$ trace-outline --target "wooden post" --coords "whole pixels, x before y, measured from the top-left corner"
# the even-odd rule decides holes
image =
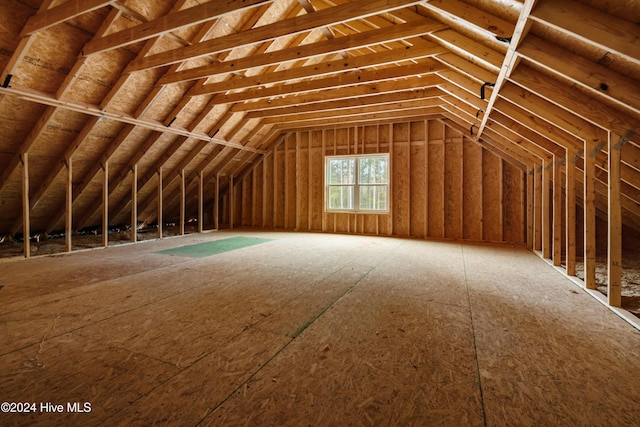
[[[553,216],[553,247],[552,260],[554,266],[560,266],[562,258],[562,242],[563,238],[562,231],[562,185],[561,176],[565,158],[559,159],[554,154],[553,171],[553,202],[552,206]]]
[[[551,228],[550,226],[551,218],[549,206],[550,199],[551,169],[553,166],[552,159],[545,159],[544,166],[542,173],[542,230],[542,250],[543,258],[547,259],[551,259]]]
[[[289,187],[288,182],[289,161],[288,157],[291,133],[284,139],[284,178],[282,183],[284,192],[284,229],[288,229],[289,214],[288,213],[290,201]],[[234,199],[232,196],[232,204]],[[230,211],[233,212],[233,209]]]
[[[424,178],[423,183],[425,191],[424,194],[424,232],[423,236],[426,240],[429,234],[428,228],[429,222],[429,153],[429,120],[424,120],[424,165]],[[379,134],[378,136],[378,153],[379,151]]]
[[[541,251],[542,247],[542,223],[541,219],[542,213],[542,165],[544,164],[542,161],[541,166],[534,167],[534,250]]]
[[[132,180],[132,185],[131,189],[132,193],[131,200],[131,241],[136,243],[137,239],[137,163],[133,165],[132,171],[133,175]]]
[[[219,172],[216,176],[215,196],[214,205],[214,217],[215,229],[218,230],[219,228],[219,197],[220,193],[219,191],[220,187],[219,185],[220,179],[220,175]]]
[[[198,232],[201,233],[203,232],[203,222],[204,190],[204,175],[201,171],[198,175]]]
[[[108,161],[104,161],[103,168],[104,173],[103,178],[103,199],[102,232],[102,245],[107,248],[108,245],[108,197],[109,193],[108,188],[109,175],[108,168]]]
[[[294,231],[299,231],[301,224],[301,220],[300,216],[302,199],[301,195],[302,193],[300,181],[300,176],[301,152],[302,148],[301,143],[300,132],[296,132],[295,155],[296,153],[295,172],[296,177],[295,182],[296,199],[295,210],[295,227]],[[311,138],[310,133],[307,133],[307,141],[310,143]],[[308,175],[308,180],[311,180],[311,175]]]
[[[530,251],[534,249],[534,200],[535,196],[534,189],[534,170],[533,168],[528,171],[526,181],[527,194],[526,197],[527,208],[526,211],[527,215],[526,224],[526,239],[527,247]]]
[[[233,229],[234,227],[234,213],[235,215],[234,208],[235,201],[234,186],[234,176],[230,174],[229,181],[229,216],[230,228]]]
[[[597,140],[585,139],[584,176],[584,270],[585,278],[584,280],[586,289],[596,289],[595,273],[596,263],[596,178],[595,174],[596,170],[595,161],[596,155],[599,150],[597,147],[598,143]]]
[[[28,153],[25,152],[21,157],[21,161],[23,166],[22,185],[23,222],[23,253],[26,258],[29,258],[31,254],[30,245],[30,214],[29,191],[29,176],[28,157]]]
[[[568,276],[576,276],[576,196],[575,192],[576,188],[575,171],[576,167],[575,165],[578,158],[578,154],[569,157],[569,152],[567,152],[568,155],[565,172],[566,176],[566,236],[566,272]]]
[[[157,215],[158,219],[157,218],[158,230],[158,238],[161,239],[163,238],[163,178],[162,165],[158,169],[158,211]]]
[[[180,231],[180,235],[185,235],[185,172],[183,168],[180,171],[180,225],[179,229]]]
[[[621,151],[622,145],[626,142],[624,138],[610,132],[608,142],[608,252],[608,301],[610,306],[621,307],[622,298],[621,293],[622,261],[622,228],[620,198],[620,173]]]
[[[66,200],[65,207],[66,205],[65,232],[65,249],[68,253],[72,251],[72,204],[73,200],[72,187],[72,162],[71,158],[67,158],[65,162],[67,170],[66,195]]]

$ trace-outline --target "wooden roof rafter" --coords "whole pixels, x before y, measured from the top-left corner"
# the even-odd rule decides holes
[[[279,37],[292,35],[319,28],[332,24],[381,13],[421,2],[416,0],[358,0],[341,6],[291,18],[262,26],[238,33],[206,41],[190,46],[137,59],[130,63],[125,72],[131,72],[168,65],[235,48],[275,39]]]

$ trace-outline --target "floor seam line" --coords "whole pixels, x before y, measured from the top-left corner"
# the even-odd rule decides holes
[[[330,309],[336,305],[342,298],[353,290],[369,273],[375,269],[375,267],[370,267],[365,273],[348,288],[345,292],[340,295],[308,323],[304,329],[294,332],[295,335],[290,337],[289,341],[284,344],[278,351],[256,370],[243,382],[213,408],[199,421],[195,425],[196,427],[200,425],[220,407],[226,402],[239,390],[245,385],[287,348],[307,329],[312,325]]]
[[[481,406],[484,426],[487,427],[487,421],[484,398],[481,375],[477,348],[475,328],[473,317],[467,273],[465,256],[464,251],[464,244],[461,244],[462,259],[464,276],[465,285],[467,293],[467,298],[473,343],[473,347],[476,365],[478,386],[480,395]]]

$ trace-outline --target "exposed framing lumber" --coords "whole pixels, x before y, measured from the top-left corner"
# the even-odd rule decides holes
[[[228,186],[229,202],[229,228],[232,229],[234,228],[235,205],[234,179],[234,175],[228,175],[229,182]]]
[[[23,163],[21,156],[27,153],[43,129],[45,129],[52,119],[56,111],[56,108],[48,106],[38,120],[33,128],[25,139],[21,144],[18,150],[17,155],[13,157],[8,166],[0,175],[0,188],[3,187],[11,175],[19,165]],[[3,89],[0,86],[0,92],[1,94]]]
[[[153,120],[136,118],[127,113],[110,110],[106,111],[101,109],[97,106],[56,99],[44,93],[26,89],[4,88],[0,87],[0,94],[9,95],[28,101],[65,109],[133,125],[161,132],[174,134],[236,148],[242,150],[263,153],[263,151],[250,147],[246,147],[240,143],[227,141],[219,137],[213,137],[200,132],[196,132],[175,126],[168,127],[162,123]]]
[[[249,76],[239,79],[230,79],[225,81],[204,85],[189,91],[186,96],[194,96],[206,94],[222,93],[231,90],[245,89],[275,83],[280,83],[297,79],[335,75],[346,72],[376,66],[389,66],[395,63],[411,60],[423,60],[423,69],[419,70],[419,73],[434,72],[445,67],[439,62],[426,62],[422,59],[444,52],[444,48],[435,45],[428,47],[418,47],[412,46],[399,49],[394,49],[383,52],[337,60],[295,68]]]
[[[184,168],[179,168],[180,186],[180,211],[179,215],[180,221],[179,229],[180,235],[185,235],[186,207],[186,202],[185,197],[186,193],[185,182],[185,172]]]
[[[598,139],[585,139],[583,177],[584,187],[583,205],[584,211],[584,281],[586,289],[596,289],[596,280],[595,276],[596,264],[596,175],[595,157],[598,151]]]
[[[383,109],[388,105],[399,104],[406,102],[425,102],[430,99],[437,101],[437,98],[444,94],[438,87],[429,87],[420,89],[406,90],[368,96],[366,99],[360,98],[345,99],[290,106],[286,106],[266,109],[260,109],[250,110],[245,117],[247,119],[276,117],[280,117],[281,122],[287,119],[281,116],[308,114],[341,114],[340,110],[356,110],[363,111],[363,106],[368,106],[367,111],[374,111],[378,108]],[[262,120],[262,124],[269,123]],[[235,105],[233,109],[238,109]]]
[[[219,201],[220,191],[220,184],[219,186],[220,178],[220,173],[215,174],[215,182],[214,205],[214,226],[215,230],[219,230],[219,213],[220,205]]]
[[[423,21],[386,27],[329,40],[325,40],[299,46],[295,46],[275,51],[208,65],[167,74],[160,79],[158,83],[162,85],[223,74],[228,74],[242,71],[257,67],[273,66],[295,60],[303,60],[318,56],[334,54],[349,49],[355,49],[381,43],[387,43],[410,36],[416,36],[443,29],[443,25],[434,21],[423,18]],[[426,46],[419,47],[425,53],[432,52],[436,54],[443,50],[440,46],[430,43]],[[366,61],[365,57],[361,59],[355,58],[349,58],[347,64],[352,64],[358,61]],[[287,70],[293,73],[293,79],[299,71],[295,69]],[[410,57],[416,50],[416,46],[408,52]],[[267,80],[271,73],[266,73]]]
[[[196,25],[216,19],[230,12],[245,10],[258,6],[273,2],[273,0],[218,0],[216,1],[202,4],[168,14],[157,19],[140,24],[134,27],[125,29],[101,38],[93,40],[85,45],[83,52],[85,56],[124,46],[162,35],[186,26]]]
[[[131,241],[136,243],[137,239],[137,235],[138,205],[138,190],[137,186],[138,176],[138,166],[136,162],[132,169],[131,199]]]
[[[35,15],[31,16],[25,25],[20,35],[22,37],[29,36],[60,23],[71,19],[75,17],[109,5],[115,3],[117,0],[69,0],[58,6],[46,10],[42,10]]]
[[[132,72],[176,63],[216,53],[243,46],[271,40],[281,36],[297,34],[330,25],[334,25],[354,19],[362,19],[370,16],[421,3],[421,1],[413,0],[359,0],[317,11],[311,14],[301,15],[241,32],[203,42],[190,46],[137,59],[131,62],[125,71]]]
[[[278,85],[267,88],[228,94],[218,94],[212,99],[212,103],[233,103],[294,94],[302,94],[309,92],[332,90],[343,88],[353,91],[359,85],[370,85],[377,82],[395,82],[397,79],[416,76],[425,80],[425,85],[435,85],[426,76],[443,66],[429,62],[399,67],[390,67],[377,70],[370,70],[358,71],[296,83]],[[424,75],[425,78],[419,77]]]
[[[563,239],[562,228],[562,216],[563,212],[562,199],[562,176],[566,159],[566,157],[558,158],[558,156],[554,156],[553,163],[553,194],[552,209],[553,219],[552,238],[553,242],[552,249],[552,262],[554,266],[560,266],[562,261],[562,243]]]
[[[578,38],[582,41],[607,51],[612,51],[624,57],[628,60],[640,65],[640,47],[637,43],[637,38],[640,33],[636,24],[610,15],[574,0],[556,0],[552,2],[548,1],[542,2],[534,11],[531,16],[532,19]]]
[[[624,137],[609,132],[608,145],[608,157],[609,161],[608,170],[608,240],[607,245],[608,267],[607,296],[609,305],[616,307],[621,307],[622,303],[622,223],[620,201],[621,194],[620,187],[620,173],[621,149],[625,142]]]
[[[566,151],[568,153],[565,172],[566,184],[565,182],[566,204],[566,217],[565,221],[566,225],[566,272],[568,276],[576,276],[576,185],[576,162],[579,157],[579,153],[569,155],[570,151]]]
[[[491,112],[499,94],[500,90],[517,65],[518,59],[516,51],[521,40],[528,30],[528,19],[536,0],[525,0],[521,10],[520,15],[510,42],[497,78],[495,82],[488,82],[494,84],[495,89],[492,91],[480,125],[477,133],[476,138],[480,138],[490,116]]]
[[[464,25],[488,37],[498,36],[504,38],[512,36],[514,32],[514,24],[513,24],[463,2],[458,0],[432,0],[423,5],[431,12],[448,22],[456,22],[464,19]]]
[[[551,259],[552,248],[551,209],[552,211],[551,190],[551,176],[553,173],[553,159],[544,162],[544,166],[542,170],[542,258]]]
[[[560,107],[573,115],[581,118],[585,121],[603,129],[607,129],[620,135],[624,135],[631,131],[635,131],[636,135],[640,129],[640,121],[620,111],[605,105],[584,94],[578,89],[564,85],[553,78],[545,76],[526,66],[520,66],[510,77],[510,81],[532,93],[546,100],[551,104]]]
[[[580,86],[591,94],[603,100],[615,104],[617,108],[625,109],[628,114],[640,114],[640,85],[637,81],[616,72],[606,67],[533,35],[529,35],[520,47],[518,51],[520,55],[524,56],[553,74],[559,75]]]
[[[103,247],[108,247],[108,234],[109,212],[109,163],[107,159],[102,166],[103,172],[102,195],[102,243]]]
[[[198,233],[202,233],[204,229],[203,222],[204,224],[204,174],[201,172],[197,174],[198,192],[198,210],[197,214],[198,226]]]
[[[29,258],[31,256],[30,237],[30,214],[29,191],[29,158],[28,153],[25,152],[19,157],[22,164],[22,177],[21,181],[22,199],[23,232],[23,254],[25,258]]]
[[[434,87],[442,83],[442,79],[436,75],[427,75],[424,77],[410,77],[405,79],[394,81],[385,81],[377,83],[358,85],[352,88],[340,88],[328,89],[314,93],[305,93],[288,96],[285,98],[265,99],[237,104],[232,107],[232,112],[249,111],[298,105],[302,104],[326,102],[330,100],[334,101],[342,99],[349,99],[357,97],[363,97],[374,96],[419,88],[427,88]]]
[[[158,203],[157,216],[158,234],[158,238],[161,239],[163,238],[163,228],[164,224],[163,213],[163,169],[161,165],[157,170],[158,178],[158,186],[157,191]]]
[[[72,251],[72,235],[73,227],[72,229],[73,207],[73,190],[72,179],[73,175],[72,166],[72,160],[70,157],[65,163],[66,169],[67,171],[65,191],[65,249],[68,253]]]

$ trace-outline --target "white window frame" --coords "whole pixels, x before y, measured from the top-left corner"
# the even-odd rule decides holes
[[[339,155],[325,156],[324,179],[324,208],[325,212],[334,213],[339,212],[346,213],[389,214],[391,201],[391,165],[389,153],[383,153],[380,154],[344,155]],[[329,206],[329,195],[330,187],[336,184],[331,185],[328,181],[329,177],[329,161],[336,159],[355,159],[355,184],[338,184],[349,187],[353,187],[353,192],[352,209],[331,209]],[[386,158],[389,169],[386,183],[364,184],[359,184],[359,160],[363,158]],[[359,202],[360,187],[365,186],[386,186],[386,210],[376,209],[360,209]]]

